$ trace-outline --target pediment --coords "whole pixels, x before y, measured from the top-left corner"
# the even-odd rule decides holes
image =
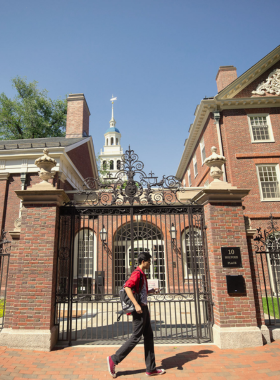
[[[243,98],[271,96],[280,96],[280,46],[279,46],[271,52],[225,88],[215,97],[217,100],[221,100],[237,98]]]

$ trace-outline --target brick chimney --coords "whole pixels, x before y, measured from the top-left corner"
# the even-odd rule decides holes
[[[222,90],[236,79],[237,79],[237,74],[236,67],[232,66],[220,66],[216,77],[216,80],[218,92],[222,91]]]
[[[89,134],[89,119],[90,113],[84,94],[81,93],[77,94],[70,94],[67,99],[67,110],[66,133],[66,138],[74,138],[88,136]]]

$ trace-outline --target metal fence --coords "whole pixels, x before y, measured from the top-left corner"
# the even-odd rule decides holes
[[[271,216],[267,229],[257,228],[257,234],[254,238],[255,243],[256,263],[258,273],[259,285],[258,283],[260,289],[265,320],[267,325],[280,325],[280,246],[280,232],[278,229],[277,224],[272,215]]]
[[[0,329],[2,329],[4,325],[5,312],[6,300],[8,280],[9,266],[10,256],[11,242],[6,239],[6,232],[3,231],[1,236],[0,243]]]

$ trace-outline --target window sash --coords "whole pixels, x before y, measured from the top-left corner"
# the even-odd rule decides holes
[[[268,123],[267,116],[250,116],[250,122],[253,140],[254,141],[264,141],[271,140],[269,124]]]
[[[273,199],[280,198],[279,184],[279,180],[276,165],[267,165],[263,166],[258,166],[258,171],[262,194],[263,199]]]

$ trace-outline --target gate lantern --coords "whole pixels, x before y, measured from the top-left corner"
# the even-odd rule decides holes
[[[106,242],[107,238],[107,232],[104,225],[103,225],[102,229],[100,231],[100,238],[103,244]]]

